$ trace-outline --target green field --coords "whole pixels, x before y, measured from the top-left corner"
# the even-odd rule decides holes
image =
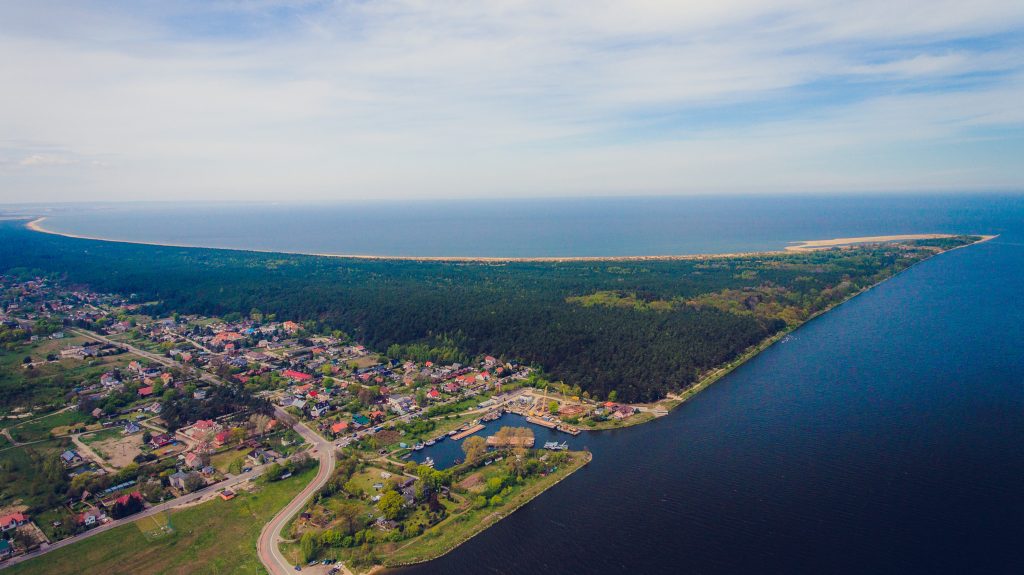
[[[263,525],[308,483],[317,470],[311,469],[286,480],[262,485],[255,493],[241,493],[231,501],[216,500],[171,513],[169,517],[160,517],[122,526],[10,568],[7,572],[12,575],[57,575],[83,572],[87,566],[89,572],[109,574],[253,574],[265,572],[255,552],[256,542]],[[168,524],[170,529],[159,529]]]
[[[70,440],[48,440],[24,446],[0,450],[0,507],[17,504],[24,504],[33,508],[48,508],[60,504],[60,498],[55,495],[53,488],[56,482],[51,480],[46,472],[47,464],[54,474],[61,474],[64,468],[55,460]]]
[[[60,350],[87,341],[81,337],[70,337],[58,340],[44,340],[32,343],[24,342],[16,345],[11,349],[0,349],[0,413],[16,407],[34,409],[39,405],[59,406],[63,404],[65,394],[76,386],[85,383],[94,383],[105,372],[117,367],[125,367],[136,356],[126,353],[107,357],[84,360],[74,359],[61,359],[51,362],[45,362],[45,358],[51,354],[59,355]],[[24,357],[29,357],[35,362],[42,362],[29,369],[23,367]]]
[[[53,428],[87,422],[91,418],[73,409],[46,416],[32,419],[20,424],[10,427],[9,430],[14,439],[20,442],[27,442],[48,439]]]

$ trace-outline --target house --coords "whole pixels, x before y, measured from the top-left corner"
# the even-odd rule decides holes
[[[184,462],[187,467],[191,469],[197,469],[202,467],[203,465],[202,457],[198,454],[194,452],[191,452],[185,455]]]
[[[220,447],[226,444],[230,439],[230,432],[225,430],[219,432],[215,435],[214,442],[214,446]]]
[[[9,541],[5,539],[0,539],[0,559],[9,557],[14,554],[14,549]]]
[[[140,397],[148,397],[152,395],[154,391],[153,386],[149,385],[151,386],[140,387],[137,392]]]
[[[223,491],[221,491],[219,495],[221,499],[227,501],[232,499],[235,497],[235,493],[230,490],[226,489]]]
[[[635,414],[635,408],[631,406],[623,405],[619,405],[615,407],[612,417],[620,420],[625,419]]]
[[[141,495],[138,491],[134,491],[130,493],[123,495],[119,497],[115,500],[115,504],[123,506],[128,504],[133,500],[142,503],[143,499]]]
[[[220,430],[221,426],[212,420],[198,420],[187,432],[188,436],[194,438],[210,434],[214,434]]]
[[[385,412],[378,410],[374,410],[369,415],[370,419],[375,422],[381,422],[385,417]]]
[[[289,320],[282,323],[281,326],[286,332],[290,334],[294,334],[298,332],[301,328],[301,326],[295,322]]]
[[[413,406],[413,401],[411,397],[405,396],[390,396],[387,401],[389,408],[399,414],[404,414],[410,412]]]
[[[282,376],[296,381],[309,381],[313,379],[312,375],[296,371],[291,369],[287,369],[282,372]]]
[[[429,399],[434,400],[438,400],[442,397],[441,396],[437,389],[433,388],[426,394]]]
[[[124,434],[128,435],[140,432],[140,427],[134,422],[130,422],[125,425],[123,430]]]
[[[180,471],[168,476],[169,484],[173,487],[182,490],[186,489],[185,482],[188,477],[191,474]]]
[[[353,423],[358,427],[366,427],[370,425],[370,419],[363,415],[359,414],[353,417]]]
[[[332,434],[337,435],[341,434],[347,431],[349,426],[349,422],[337,422],[332,425],[330,429],[331,429]]]
[[[315,404],[313,408],[312,407],[310,411],[310,415],[315,418],[318,418],[329,411],[330,411],[331,407],[330,402],[322,401]]]
[[[150,443],[154,448],[159,448],[169,444],[172,440],[170,436],[166,434],[159,434],[152,437]]]
[[[23,513],[17,512],[0,517],[0,531],[5,532],[23,525],[28,522],[28,518]]]
[[[65,466],[70,466],[77,462],[81,461],[81,457],[75,451],[71,450],[67,450],[60,455],[61,459]]]
[[[80,514],[77,519],[79,524],[87,527],[91,527],[101,522],[104,516],[103,514],[96,510],[92,509],[93,510],[86,511]]]

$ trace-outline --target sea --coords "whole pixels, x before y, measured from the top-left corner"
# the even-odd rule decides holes
[[[98,206],[56,214],[44,225],[59,231],[129,240],[300,252],[399,255],[554,256],[708,253],[776,249],[794,241],[853,236],[944,232],[1000,235],[991,241],[946,253],[916,266],[805,325],[665,417],[634,428],[564,437],[576,448],[590,449],[594,461],[549,491],[440,559],[393,571],[405,575],[464,573],[571,575],[583,574],[776,573],[1024,573],[1024,195],[918,195],[641,198],[311,205]],[[455,456],[453,442],[435,445],[438,460]]]

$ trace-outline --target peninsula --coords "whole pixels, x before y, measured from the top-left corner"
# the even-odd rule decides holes
[[[2,506],[36,526],[44,540],[20,542],[13,572],[56,573],[67,569],[69,558],[113,542],[104,532],[127,534],[136,512],[146,535],[106,557],[119,563],[142,552],[164,566],[190,517],[218,515],[218,530],[236,530],[232,512],[216,513],[216,506],[254,505],[266,492],[275,503],[259,508],[257,531],[236,531],[239,562],[258,558],[271,574],[316,560],[324,570],[355,572],[423,561],[445,554],[591,461],[577,437],[592,430],[626,427],[660,417],[805,322],[914,265],[942,252],[984,241],[991,236],[883,236],[803,242],[796,250],[745,254],[603,258],[396,258],[323,256],[135,244],[43,234],[38,221],[0,223],[5,351],[0,357],[18,377],[3,381],[8,458],[30,449],[68,458],[49,487],[59,499],[38,498],[26,485]],[[30,367],[12,370],[24,357]]]

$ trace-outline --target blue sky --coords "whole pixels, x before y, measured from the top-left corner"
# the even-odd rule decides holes
[[[1024,2],[873,1],[559,2],[279,2],[271,0],[187,2],[0,1],[0,202],[88,200],[342,200],[354,198],[495,197],[940,190],[1022,190],[1024,179]]]

